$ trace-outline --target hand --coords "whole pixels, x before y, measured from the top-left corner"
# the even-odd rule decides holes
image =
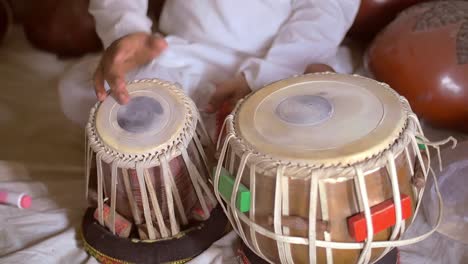
[[[213,113],[218,111],[222,107],[220,106],[228,105],[229,108],[233,109],[237,101],[241,99],[251,92],[251,90],[244,76],[240,75],[235,78],[225,81],[220,84],[216,85],[216,91],[212,96],[204,112]]]
[[[154,36],[147,33],[135,33],[126,36],[116,41],[106,49],[103,55],[94,75],[94,83],[96,95],[99,101],[103,101],[107,96],[104,85],[105,80],[110,85],[111,92],[118,102],[125,105],[129,100],[129,96],[126,87],[125,75],[130,71],[148,63],[162,52],[167,46],[166,41],[161,37]]]

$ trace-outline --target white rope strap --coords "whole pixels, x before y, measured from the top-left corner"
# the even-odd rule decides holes
[[[409,167],[410,174],[413,175],[414,175],[415,171],[414,172],[413,161],[412,162],[410,154],[408,148],[409,147],[405,147],[405,155],[407,163]]]
[[[413,113],[408,116],[413,120],[414,120],[417,125],[417,128],[419,133],[418,137],[420,137],[420,142],[425,145],[426,149],[428,149],[427,146],[431,146],[435,148],[438,154],[439,168],[441,172],[442,170],[442,161],[440,151],[440,146],[452,142],[452,149],[454,149],[455,148],[457,144],[457,140],[453,137],[451,136],[443,140],[432,142],[428,140],[425,136],[421,125],[418,118],[417,118],[416,114]]]
[[[214,142],[213,141],[209,135],[208,130],[207,130],[205,125],[203,121],[202,120],[201,116],[198,116],[198,124],[200,125],[200,129],[204,138],[206,141],[207,145],[212,146],[214,146]],[[202,139],[203,141],[203,138]]]
[[[318,182],[318,191],[320,206],[321,211],[322,221],[330,221],[329,209],[328,204],[328,198],[326,184],[324,180],[319,179]],[[332,248],[325,248],[326,263],[333,263],[333,255]],[[324,229],[323,232],[323,236],[325,241],[331,241],[331,236],[330,232],[326,229]],[[320,175],[322,173],[319,169],[316,174],[316,175]]]
[[[209,174],[211,174],[211,172],[210,167],[208,163],[208,159],[205,153],[202,145],[200,141],[200,140],[196,134],[195,133],[193,140],[195,143],[196,149],[198,149],[198,153],[199,153],[202,159],[203,163],[207,169]],[[180,149],[183,150],[185,150],[185,148]]]
[[[201,139],[199,140],[205,141],[208,149],[211,153],[215,153],[214,145],[213,141],[209,135],[209,134],[204,123],[201,119],[201,117],[199,117],[198,124],[200,126],[201,134],[204,136],[199,138]],[[209,171],[210,176],[211,175],[211,171]],[[200,152],[205,152],[201,150],[200,150]],[[209,167],[207,164],[206,166],[209,168]],[[196,136],[197,134],[193,135]]]
[[[402,210],[400,192],[399,188],[399,184],[395,162],[395,156],[391,153],[387,153],[387,159],[388,161],[387,170],[392,188],[393,201],[395,206],[395,224],[393,227],[391,235],[389,239],[391,241],[395,240],[399,234],[403,234],[404,230],[404,226],[405,222],[402,219]],[[379,259],[386,255],[392,248],[386,248],[379,257]]]
[[[450,142],[452,142],[452,147],[450,148],[454,149],[455,148],[457,144],[457,140],[453,137],[451,136],[443,140],[432,142],[430,141],[422,135],[419,135],[420,139],[419,141],[428,146],[430,146],[436,149],[438,157],[439,165],[439,169],[441,172],[443,168],[442,164],[442,160],[441,156],[440,147],[442,145],[444,145]]]
[[[236,157],[235,153],[231,152],[229,156],[229,163],[228,170],[231,175],[235,174],[234,173],[234,169],[235,165]]]
[[[149,172],[148,170],[144,170],[145,183],[146,182],[147,183],[147,187],[153,208],[153,214],[155,215],[157,222],[159,230],[159,232],[163,238],[168,237],[169,235],[168,230],[165,224],[161,210],[159,202],[157,196],[156,190],[154,187],[150,177]]]
[[[222,133],[225,131],[226,125],[228,122],[232,122],[232,121],[234,117],[231,113],[230,115],[227,116],[223,122],[220,132],[220,135],[219,135],[217,140],[216,149],[219,149],[221,143],[222,137]]]
[[[196,194],[197,196],[203,211],[204,215],[204,217],[208,217],[210,214],[206,201],[201,189],[199,182],[199,175],[195,175],[196,170],[198,172],[196,168],[190,159],[186,150],[184,150],[186,149],[182,150],[182,156],[185,163],[187,167],[187,170]]]
[[[170,221],[171,233],[173,236],[180,232],[179,227],[176,220],[174,206],[174,201],[173,201],[171,181],[169,178],[173,176],[167,161],[165,155],[161,156],[161,173],[163,176],[164,181],[165,191],[167,202],[169,217]]]
[[[122,169],[123,181],[126,193],[129,203],[133,218],[136,224],[138,225],[142,223],[138,206],[134,198],[131,185],[129,176],[128,171],[127,169]]]
[[[255,164],[251,164],[250,167],[250,182],[251,200],[251,204],[249,212],[249,215],[250,221],[255,222],[256,204],[256,179]],[[257,252],[263,259],[267,259],[267,258],[263,253],[258,244],[257,238],[257,234],[252,226],[250,226],[250,233],[252,244],[253,244],[254,252]]]
[[[374,234],[373,228],[372,217],[371,215],[369,201],[367,193],[367,188],[365,183],[365,179],[362,170],[356,166],[356,177],[359,187],[359,191],[361,195],[366,223],[367,237],[364,247],[358,260],[358,264],[369,263],[371,252],[371,247],[373,240],[373,232]]]
[[[214,177],[214,189],[215,195],[218,201],[222,201],[223,200],[221,197],[219,190],[219,183],[221,170],[224,158],[225,158],[227,150],[229,143],[234,136],[233,134],[228,134],[225,140],[221,150],[220,155],[216,169]],[[229,212],[224,204],[225,203],[220,202],[221,207],[232,224],[235,231],[236,229],[237,228],[231,218]],[[242,214],[240,217],[242,218]]]
[[[250,155],[250,153],[246,153],[242,156],[240,164],[235,180],[231,196],[230,198],[231,198],[230,204],[231,208],[237,208],[237,195],[241,180],[242,180],[243,173],[245,169],[247,161]],[[233,210],[233,217],[238,227],[240,236],[243,240],[247,242],[249,240],[247,240],[242,226],[239,220],[239,213],[242,214],[237,210]]]
[[[142,202],[143,206],[143,211],[149,238],[152,239],[156,239],[156,234],[153,226],[148,199],[146,188],[146,186],[144,176],[144,170],[145,170],[141,164],[138,164],[136,168],[136,172],[139,185],[140,189]]]
[[[289,179],[288,177],[284,177],[283,173],[280,178],[281,179],[282,191],[281,195],[282,205],[282,212],[281,216],[288,216],[290,215],[289,208]],[[284,244],[285,250],[286,263],[293,263],[290,244]],[[290,230],[288,226],[283,226],[282,229],[283,234],[288,235],[290,234]]]
[[[173,175],[170,175],[169,179],[171,187],[172,192],[175,202],[177,208],[183,225],[187,225],[188,223],[187,217],[186,216],[184,207],[176,184],[174,179]],[[172,174],[172,172],[169,173]]]
[[[318,177],[312,174],[310,177],[310,188],[309,211],[309,235],[308,233],[309,241],[309,263],[314,264],[316,263],[316,240],[317,236],[316,231],[317,213],[318,183]]]
[[[98,203],[98,219],[99,223],[103,226],[104,225],[103,212],[104,205],[103,188],[103,175],[102,162],[101,157],[102,159],[102,155],[99,151],[96,156],[97,177],[97,189],[98,199],[97,197]]]
[[[417,176],[415,174],[416,172],[414,166],[414,160],[413,160],[409,151],[409,146],[408,146],[406,147],[405,148],[405,153],[406,161],[408,165],[409,172],[414,181],[415,179],[413,178]],[[420,189],[414,184],[412,184],[411,187],[414,194],[417,200],[416,203],[417,203],[419,199],[419,195]],[[412,223],[414,222],[415,216],[413,216],[411,222]],[[417,155],[415,153],[413,158]]]
[[[111,224],[111,228],[110,228],[112,233],[115,234],[115,225],[116,205],[116,193],[118,181],[117,180],[117,175],[118,171],[117,162],[113,162],[111,166],[111,209],[110,216]]]
[[[423,161],[422,155],[417,144],[417,142],[416,138],[413,134],[411,137],[411,144],[416,155],[416,157],[423,172],[424,178],[424,179],[427,183],[427,180],[428,170],[426,170],[426,164],[424,164],[424,159]],[[423,187],[417,195],[417,199],[416,208],[414,214],[415,216],[418,214],[420,206],[422,202],[422,197],[424,193],[425,187]],[[429,160],[430,153],[427,154],[428,160],[427,168],[430,169],[430,158]],[[414,222],[415,218],[415,217],[413,217],[412,222]]]
[[[399,187],[399,184],[395,162],[395,158],[392,153],[388,152],[387,154],[388,164],[387,170],[390,177],[390,180],[392,188],[393,200],[395,207],[395,215],[396,219],[395,225],[393,228],[392,233],[390,237],[390,240],[395,240],[401,228],[402,220],[402,212],[401,199]]]
[[[364,210],[364,206],[361,195],[360,194],[360,189],[359,184],[356,178],[355,180],[354,178],[353,182],[354,186],[354,190],[355,190],[354,194],[356,198],[359,211],[362,212]]]
[[[209,162],[206,160],[204,163],[206,167],[205,168],[209,176],[209,178],[202,177],[200,172],[199,171],[199,170],[195,164],[189,157],[188,151],[186,149],[181,149],[181,153],[183,154],[183,150],[186,152],[188,160],[193,168],[193,170],[188,172],[190,173],[194,173],[195,177],[195,178],[208,198],[211,205],[214,207],[216,206],[218,202],[215,196],[214,196],[212,188],[208,186],[208,182],[213,182],[211,181],[212,177],[212,173],[213,174],[211,166],[208,166]],[[199,152],[203,152],[203,148],[202,150],[197,149],[197,148],[193,142],[188,146],[194,151]],[[194,155],[196,160],[199,164],[201,164],[199,159],[197,155]]]
[[[281,179],[283,175],[284,170],[284,166],[280,165],[277,169],[275,188],[274,203],[274,217],[273,221],[275,234],[283,235],[282,228],[282,205],[281,201],[282,195],[282,183]],[[277,241],[278,253],[282,264],[283,263],[287,263],[285,252],[284,243],[278,240]]]
[[[195,170],[193,171],[195,174],[197,180],[198,178],[198,182],[207,196],[211,203],[213,207],[217,205],[218,202],[217,201],[213,193],[212,192],[212,188],[209,187],[207,183],[202,177],[198,171],[199,170]],[[194,167],[196,166],[194,165],[193,165]]]
[[[87,137],[87,133],[83,133],[85,134],[85,178],[86,176],[85,183],[85,198],[88,199],[89,197],[89,188],[90,188],[89,184],[90,180],[91,160],[92,150],[89,145]]]

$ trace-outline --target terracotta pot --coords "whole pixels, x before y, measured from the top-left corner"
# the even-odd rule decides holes
[[[67,1],[51,0],[37,0],[29,2],[24,20],[24,27],[25,33],[29,41],[36,47],[42,50],[54,53],[60,56],[71,57],[83,55],[87,53],[100,51],[102,48],[102,44],[95,30],[95,23],[92,15],[88,11],[89,0],[71,0]]]
[[[358,11],[356,18],[349,32],[349,36],[355,39],[366,41],[370,40],[382,29],[396,17],[399,12],[417,3],[427,1],[429,0],[361,0],[361,4]]]
[[[377,80],[385,82],[409,100],[414,112],[434,126],[459,130],[468,132],[468,1],[438,1],[419,4],[404,11],[378,35],[368,49],[366,57],[366,64],[369,70]]]

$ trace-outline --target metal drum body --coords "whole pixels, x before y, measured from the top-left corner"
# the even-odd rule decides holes
[[[393,241],[400,239],[417,213],[422,193],[422,186],[414,183],[424,181],[428,174],[427,155],[419,149],[417,136],[422,135],[419,124],[407,101],[386,85],[364,77],[329,73],[298,76],[270,84],[244,99],[226,119],[219,145],[220,157],[215,176],[215,193],[222,204],[236,231],[251,250],[270,263],[367,263],[377,260],[398,244]],[[225,193],[222,185],[231,176],[233,191]],[[402,240],[402,244],[415,242]],[[246,202],[239,201],[247,196]]]

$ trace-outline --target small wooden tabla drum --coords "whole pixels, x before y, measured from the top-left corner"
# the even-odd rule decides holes
[[[135,81],[127,86],[131,98],[128,104],[120,105],[110,96],[92,109],[86,131],[87,138],[86,143],[87,196],[91,204],[83,222],[83,236],[87,250],[103,262],[115,260],[133,263],[182,263],[201,253],[226,232],[229,224],[213,193],[210,166],[213,162],[208,153],[214,149],[193,102],[176,85],[155,79]]]
[[[400,96],[387,85],[359,76],[330,73],[317,73],[293,77],[270,84],[243,99],[226,119],[218,145],[219,159],[214,182],[216,196],[236,231],[248,247],[263,259],[271,263],[368,263],[380,259],[393,248],[417,242],[430,235],[435,229],[418,237],[403,240],[402,236],[417,214],[426,178],[429,172],[427,142],[421,128],[406,99]]]

